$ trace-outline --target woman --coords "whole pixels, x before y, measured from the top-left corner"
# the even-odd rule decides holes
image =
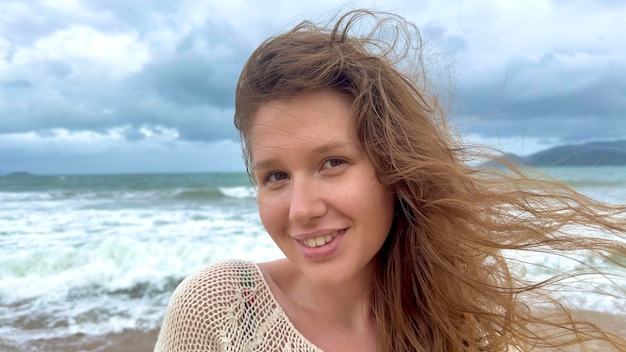
[[[287,258],[260,264],[238,261],[217,264],[187,278],[173,294],[155,351],[493,351],[528,350],[534,347],[557,348],[597,340],[625,350],[625,340],[582,321],[575,321],[567,307],[551,297],[568,276],[606,275],[590,266],[574,273],[558,274],[542,282],[527,282],[523,276],[521,262],[504,255],[518,251],[545,252],[574,258],[579,248],[588,248],[591,255],[604,258],[624,256],[625,208],[597,203],[556,182],[526,178],[512,166],[513,173],[473,168],[465,161],[474,156],[453,141],[440,108],[423,73],[418,41],[417,56],[410,56],[418,31],[398,17],[355,10],[341,17],[330,31],[306,22],[285,33],[267,40],[253,53],[243,69],[236,92],[235,124],[240,132],[247,168],[258,191],[259,214],[265,228]],[[567,232],[568,226],[583,224],[616,235],[615,239],[601,240]],[[371,34],[359,37],[352,33],[364,23],[373,23]],[[416,67],[415,77],[400,71],[398,67]]]

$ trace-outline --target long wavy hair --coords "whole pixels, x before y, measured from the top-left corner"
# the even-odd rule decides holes
[[[381,351],[492,351],[529,350],[536,347],[558,349],[570,345],[582,345],[593,340],[603,341],[621,350],[626,350],[625,339],[576,318],[570,308],[557,298],[562,291],[578,289],[573,280],[599,276],[611,281],[611,274],[624,275],[626,248],[623,241],[626,230],[625,207],[597,202],[554,180],[527,176],[518,168],[499,159],[507,168],[480,168],[467,161],[483,158],[498,159],[483,149],[464,148],[454,139],[433,85],[427,78],[420,34],[416,27],[397,15],[356,10],[339,17],[331,27],[321,27],[307,21],[263,43],[253,52],[242,71],[236,91],[235,125],[239,131],[248,173],[252,172],[248,140],[255,113],[265,103],[321,90],[336,90],[351,97],[353,125],[362,148],[373,164],[381,183],[391,186],[397,196],[395,220],[385,243],[375,258],[376,264],[371,280],[372,310],[377,323],[379,347]],[[535,283],[523,274],[533,264],[523,262],[529,252],[567,257],[579,264],[575,271],[555,272]],[[584,259],[595,257],[612,263],[616,272],[603,271]],[[604,237],[582,232],[571,224],[602,230]],[[615,283],[616,294],[625,296],[623,287]]]

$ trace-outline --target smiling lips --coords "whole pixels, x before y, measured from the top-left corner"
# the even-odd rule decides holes
[[[320,247],[330,242],[338,235],[338,231],[337,231],[321,236],[300,240],[300,241],[303,245],[307,247],[312,248]]]

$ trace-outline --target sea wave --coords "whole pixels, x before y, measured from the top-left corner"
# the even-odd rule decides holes
[[[256,196],[256,192],[254,188],[250,187],[232,187],[228,188],[224,187],[220,187],[219,189],[222,194],[228,197],[240,199],[249,198],[253,198]]]
[[[255,190],[251,187],[238,186],[236,187],[219,187],[212,189],[186,189],[178,190],[177,194],[173,198],[181,200],[193,200],[210,199],[223,198],[246,199],[254,198],[256,194]]]
[[[260,225],[245,218],[220,221],[193,235],[185,235],[185,228],[193,231],[196,225],[192,224],[178,223],[179,233],[170,232],[169,237],[159,233],[142,236],[117,235],[97,236],[78,235],[61,241],[50,238],[40,238],[38,242],[48,242],[34,247],[24,247],[16,252],[0,246],[0,335],[26,339],[58,337],[77,333],[95,335],[121,331],[125,329],[153,329],[158,327],[171,293],[180,281],[192,272],[217,261],[235,258],[253,258],[258,261],[276,258],[280,253],[268,236],[261,235],[263,231]],[[249,232],[236,234],[231,228],[247,228]]]
[[[0,346],[6,338],[26,341],[72,334],[101,334],[139,328],[155,328],[159,326],[173,287],[185,276],[214,262],[229,259],[246,259],[258,262],[283,257],[263,228],[259,218],[254,188],[250,187],[246,175],[200,175],[124,176],[54,177],[54,178],[33,177],[29,185],[16,187],[13,179],[5,179],[5,186],[0,185]],[[580,187],[600,199],[619,201],[626,200],[626,187],[597,187]],[[581,308],[618,311],[619,305],[612,300],[597,300],[592,296],[574,296]],[[529,270],[530,277],[542,277],[543,272]],[[604,173],[603,180],[624,179]],[[547,265],[541,255],[532,260]]]
[[[150,190],[109,190],[87,191],[61,190],[55,190],[35,192],[0,192],[0,202],[30,202],[53,201],[82,200],[118,200],[122,201],[143,200],[167,200],[171,199],[182,200],[213,200],[227,198],[243,199],[250,198],[254,198],[256,191],[251,187],[246,187],[240,186],[238,187],[197,188],[195,189],[185,188]]]

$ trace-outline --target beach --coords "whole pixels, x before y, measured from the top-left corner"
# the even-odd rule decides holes
[[[119,333],[114,333],[101,336],[92,336],[80,335],[34,341],[29,342],[27,346],[10,346],[0,344],[0,351],[5,352],[41,352],[45,351],[50,352],[144,352],[153,351],[158,334],[158,330],[152,330],[150,331],[127,331]]]
[[[617,315],[604,312],[590,311],[581,311],[573,315],[575,318],[588,321],[596,325],[607,332],[615,334],[622,337],[626,336],[626,315]],[[601,352],[624,352],[623,350],[619,350],[603,342],[594,341],[585,344],[586,351]],[[580,347],[569,347],[563,350],[565,352],[581,352],[584,350]],[[544,351],[540,347],[537,351]]]
[[[0,346],[0,351],[5,352],[33,352],[37,351],[60,352],[77,352],[81,351],[90,352],[148,352],[153,351],[158,334],[158,329],[147,331],[129,331],[101,336],[77,336],[41,341],[37,341],[28,347]],[[583,311],[580,316],[585,318],[602,328],[621,336],[626,336],[626,315],[619,315],[590,311]],[[594,351],[608,352],[613,351],[606,346],[597,344],[588,346]],[[571,348],[567,351],[580,351],[580,348]]]
[[[223,174],[32,175],[0,176],[0,314],[0,352],[55,351],[152,351],[170,295],[181,280],[192,273],[216,262],[231,259],[242,259],[260,262],[283,257],[264,229],[258,217],[255,193],[245,173]],[[567,298],[571,305],[585,311],[594,322],[625,337],[626,315],[626,283],[621,282],[622,291],[611,291],[606,282],[599,281],[581,290],[609,290],[609,296],[584,292],[571,292]],[[606,202],[626,203],[626,167],[609,168],[562,168],[548,171],[588,195]],[[529,267],[526,274],[533,279],[543,279],[547,273],[541,269],[549,266],[574,271],[580,263],[540,256],[518,258],[537,263],[536,267]],[[594,263],[605,266],[612,263]]]

